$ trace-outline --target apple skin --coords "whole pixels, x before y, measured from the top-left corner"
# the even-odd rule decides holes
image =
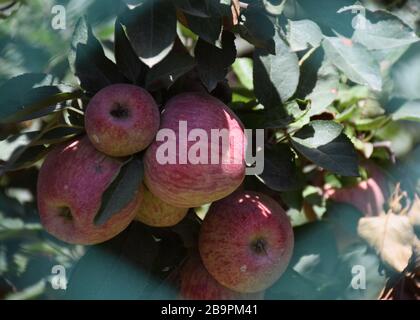
[[[160,112],[153,98],[147,91],[140,87],[128,84],[115,84],[106,87],[99,91],[90,101],[87,107],[85,118],[85,126],[87,134],[93,145],[100,151],[108,155],[116,157],[128,156],[143,150],[153,141],[159,127],[160,119]]]
[[[191,255],[182,267],[180,271],[180,289],[178,299],[183,300],[243,300],[247,299],[258,300],[262,300],[264,296],[264,292],[253,293],[249,294],[241,293],[228,289],[216,281],[208,272],[205,268],[198,253]]]
[[[205,93],[195,92],[190,92],[175,96],[167,103],[162,116],[160,129],[171,129],[176,135],[176,163],[160,164],[157,159],[157,150],[164,142],[156,141],[150,145],[146,152],[144,160],[145,164],[145,183],[152,193],[173,206],[189,208],[196,207],[209,203],[227,196],[240,186],[245,176],[245,166],[244,152],[246,144],[246,136],[241,122],[231,110],[219,100]],[[210,160],[212,144],[208,143],[208,163],[191,163],[189,158],[187,163],[180,163],[180,154],[186,154],[181,150],[179,140],[180,132],[179,127],[180,121],[186,121],[188,134],[194,129],[203,129],[211,140],[211,129],[227,129],[229,133],[229,147],[223,153],[221,140],[217,142],[219,149],[219,163],[212,164]],[[186,145],[186,150],[190,150],[195,141],[189,141]],[[234,163],[234,155],[240,155],[243,159]]]
[[[355,186],[338,189],[327,188],[325,192],[325,198],[339,202],[346,203],[355,207],[366,216],[377,216],[382,213],[385,204],[387,200],[388,194],[385,178],[382,172],[374,165],[369,163],[366,168],[370,176],[367,180],[362,181]]]
[[[103,193],[119,171],[121,162],[97,151],[86,136],[79,139],[59,145],[48,154],[40,170],[37,183],[37,199],[39,212],[42,224],[49,233],[61,240],[69,243],[86,245],[100,243],[113,237],[125,229],[134,218],[143,198],[143,187],[139,184],[139,189],[132,201],[124,208],[103,224],[98,226],[94,224],[94,218],[100,207]]]
[[[273,199],[263,194],[249,191],[238,191],[226,198],[212,204],[202,224],[199,237],[199,251],[204,265],[210,274],[223,285],[235,291],[248,293],[262,291],[274,284],[280,277],[287,267],[292,255],[294,243],[293,229],[287,215],[280,205]]]
[[[154,195],[144,186],[144,194],[142,203],[136,215],[135,219],[147,225],[155,227],[168,227],[173,226],[179,223],[187,214],[189,209],[187,208],[183,208],[175,207],[163,201]]]

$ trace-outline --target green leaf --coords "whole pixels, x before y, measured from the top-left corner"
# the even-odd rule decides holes
[[[66,125],[58,125],[43,131],[32,131],[21,133],[14,135],[8,137],[5,142],[22,140],[26,141],[26,146],[31,146],[48,145],[60,143],[68,140],[85,131],[80,127],[73,127]]]
[[[334,230],[327,221],[318,221],[294,228],[295,239],[293,256],[289,264],[289,267],[280,280],[267,290],[265,297],[268,299],[337,299],[337,284],[343,274],[337,274],[338,250]],[[343,287],[347,286],[348,284],[343,285]]]
[[[336,32],[349,37],[353,34],[354,30],[352,26],[352,19],[354,18],[354,14],[348,13],[338,13],[341,8],[350,4],[352,4],[356,1],[344,0],[328,0],[324,1],[304,0],[294,0],[287,3],[287,10],[284,10],[284,15],[288,18],[294,20],[300,20],[309,19],[317,23],[326,34],[330,35]]]
[[[234,34],[228,31],[223,31],[221,43],[222,47],[221,49],[201,39],[198,40],[194,51],[197,63],[198,72],[201,80],[209,92],[215,89],[218,82],[225,79],[229,66],[235,61],[236,55],[235,38]]]
[[[420,121],[420,100],[414,100],[410,101],[407,101],[400,106],[395,110],[393,111],[392,116],[393,121],[404,120]]]
[[[233,70],[238,78],[241,84],[247,89],[252,91],[254,89],[253,82],[253,63],[252,59],[244,57],[245,58],[236,58],[236,59],[232,66]]]
[[[261,48],[266,50],[270,53],[274,54],[274,43],[273,38],[275,35],[275,28],[273,22],[269,19],[264,11],[254,6],[249,6],[242,14],[245,21],[237,26],[236,28],[241,37],[256,47]]]
[[[221,18],[215,17],[217,18],[206,18],[198,17],[193,15],[185,14],[185,18],[187,19],[188,28],[202,39],[208,42],[213,44],[217,39],[218,41],[222,28],[222,22]]]
[[[125,27],[126,33],[135,51],[142,61],[151,67],[163,59],[168,54],[174,43],[176,35],[176,23],[177,21],[175,8],[171,1],[159,0],[148,0],[131,10],[128,10],[121,18],[121,22]]]
[[[263,0],[263,4],[267,12],[272,15],[281,15],[285,7],[287,0]]]
[[[81,18],[77,24],[73,36],[71,50],[69,57],[69,62],[77,77],[79,78],[81,87],[86,90],[89,94],[94,94],[101,89],[111,84],[118,83],[122,83],[127,82],[125,78],[120,72],[115,64],[105,56],[104,51],[100,43],[93,34],[91,27],[85,18]]]
[[[286,104],[274,108],[266,109],[262,111],[264,115],[264,119],[262,123],[262,127],[266,129],[287,129],[292,123],[300,120],[305,117],[308,111],[307,106],[303,107],[298,101],[295,100],[287,102]]]
[[[4,105],[10,99],[14,99],[16,95],[17,95],[21,92],[26,92],[44,82],[48,80],[48,75],[43,73],[27,73],[20,75],[10,79],[2,84],[0,88],[1,98],[1,104]]]
[[[275,55],[271,55],[267,50],[257,48],[254,53],[254,62],[253,77],[255,94],[261,104],[268,108],[279,106],[293,96],[298,86],[300,73],[299,69],[298,58],[296,54],[291,52],[290,49],[281,37],[276,34],[275,41]]]
[[[39,145],[35,146],[24,146],[20,147],[14,151],[10,158],[3,167],[0,167],[0,176],[4,172],[11,171],[15,171],[31,167],[40,160],[49,152],[51,148],[43,145]]]
[[[420,43],[412,44],[409,49],[392,67],[390,72],[393,86],[392,91],[392,97],[398,97],[410,100],[420,100],[420,54],[419,56],[420,48]]]
[[[354,122],[355,126],[358,131],[371,131],[379,129],[383,127],[388,121],[388,117],[384,116],[380,116],[378,117],[372,118],[368,118],[356,119]]]
[[[147,73],[149,68],[140,60],[134,50],[127,37],[124,29],[119,19],[117,19],[115,25],[115,39],[114,48],[116,63],[120,70],[125,76],[128,79],[133,83],[142,86],[144,86]]]
[[[288,145],[280,143],[268,148],[266,147],[264,151],[264,170],[262,174],[258,176],[259,180],[260,180],[271,189],[278,191],[287,191],[295,189],[298,187],[298,181],[297,170],[295,162],[295,155]]]
[[[357,154],[353,145],[348,138],[343,132],[343,128],[338,122],[318,120],[307,124],[294,135],[291,140],[294,148],[304,156],[319,166],[334,173],[346,176],[359,176]]]
[[[188,14],[203,18],[214,17],[219,17],[228,16],[231,14],[230,10],[231,0],[216,0],[218,1],[212,0],[174,0],[175,5],[183,11]]]
[[[168,287],[160,286],[162,282],[162,269],[169,266],[161,266],[157,264],[157,256],[162,255],[168,255],[179,254],[179,241],[162,239],[158,242],[155,238],[151,228],[134,221],[127,229],[112,239],[99,245],[91,246],[86,253],[78,262],[72,271],[65,297],[65,299],[147,299],[152,299],[154,293],[159,289],[159,298],[173,297],[175,293]],[[171,251],[164,253],[160,250],[166,245],[169,240],[178,246]]]
[[[160,87],[163,87],[167,89],[180,77],[195,67],[196,63],[193,57],[186,53],[172,51],[167,57],[150,69],[149,73],[147,74],[146,81],[146,86],[149,90],[153,90]]]
[[[335,37],[325,37],[323,43],[323,47],[325,51],[327,58],[351,80],[356,83],[369,86],[372,90],[381,91],[382,87],[382,81],[379,64],[365,47],[348,39]]]
[[[309,48],[315,48],[319,47],[322,41],[323,37],[322,32],[318,25],[314,22],[310,20],[302,20],[296,21],[288,20],[288,28],[287,39],[291,48],[291,50],[295,52],[305,50]]]
[[[63,93],[58,86],[48,85],[42,85],[48,80],[48,76],[44,74],[24,74],[6,81],[0,88],[0,123],[7,123],[28,120],[43,116],[57,110],[57,104],[71,99],[80,97],[80,92],[75,92]]]
[[[339,84],[339,75],[336,68],[328,60],[324,60],[317,74],[317,80],[315,86],[310,94],[305,98],[311,101],[311,107],[309,111],[309,115],[311,116],[320,114],[326,110],[328,106],[330,106],[337,97]]]
[[[59,125],[41,133],[36,139],[31,142],[31,146],[47,144],[49,145],[54,144],[60,143],[68,140],[84,132],[84,129],[79,127],[72,127],[65,125]]]
[[[135,157],[122,165],[119,172],[109,186],[102,196],[102,203],[100,208],[94,219],[95,224],[101,225],[108,221],[112,216],[120,211],[124,208],[131,202],[138,191],[139,191],[140,185],[143,179],[144,171],[142,159]]]
[[[356,28],[352,38],[354,41],[362,44],[370,50],[377,50],[392,49],[397,47],[409,45],[420,40],[416,35],[412,28],[411,28],[396,16],[388,12],[381,10],[375,11],[366,11],[365,14],[360,14],[354,19],[357,19]]]

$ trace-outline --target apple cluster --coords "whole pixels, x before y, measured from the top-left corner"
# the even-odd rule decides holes
[[[124,230],[134,219],[152,227],[168,227],[176,225],[185,217],[189,209],[211,203],[210,209],[203,220],[197,245],[198,249],[180,269],[180,299],[229,299],[262,297],[264,291],[278,280],[287,267],[293,251],[293,231],[286,213],[278,203],[266,195],[241,189],[246,167],[245,159],[239,162],[222,161],[230,158],[233,151],[246,148],[246,138],[241,121],[225,104],[207,93],[197,92],[184,93],[171,98],[161,111],[152,96],[143,88],[127,84],[115,84],[104,88],[90,100],[85,113],[85,135],[59,145],[48,154],[39,172],[37,191],[37,199],[41,222],[47,231],[62,241],[75,244],[91,245],[109,240]],[[217,149],[219,162],[195,163],[162,163],[159,159],[162,145],[169,142],[157,138],[159,130],[170,130],[174,132],[176,145],[184,143],[188,152],[196,145],[194,141],[179,141],[179,124],[182,120],[187,123],[189,132],[198,128],[210,136],[213,129],[226,130],[228,142],[226,147],[219,139],[208,144],[208,151]],[[100,209],[104,193],[119,173],[126,157],[142,154],[144,163],[144,176],[130,202],[102,224],[95,223],[95,217]],[[176,157],[182,157],[182,148],[175,147]]]

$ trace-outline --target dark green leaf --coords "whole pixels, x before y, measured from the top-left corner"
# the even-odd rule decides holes
[[[70,51],[69,60],[70,64],[76,75],[79,78],[81,87],[91,94],[95,93],[101,89],[111,84],[118,83],[122,83],[126,82],[126,78],[122,75],[115,64],[105,56],[104,51],[100,43],[93,34],[91,26],[88,23],[85,18],[81,18],[77,24],[73,35],[71,53]]]
[[[40,131],[32,131],[16,134],[18,135],[12,135],[7,138],[8,141],[14,141],[24,138],[25,141],[28,141],[27,145],[33,146],[46,145],[56,144],[67,140],[83,132],[85,130],[80,127],[72,127],[65,125],[60,125],[49,129],[44,132]]]
[[[339,83],[339,75],[337,70],[328,60],[324,60],[317,73],[317,80],[315,86],[310,94],[305,97],[311,101],[311,107],[309,111],[309,115],[311,116],[320,114],[325,111],[327,107],[331,105],[333,101],[337,98]]]
[[[265,118],[262,125],[263,128],[280,129],[285,129],[293,122],[297,121],[307,113],[306,105],[302,106],[296,101],[291,101],[283,105],[273,108],[268,109],[264,109],[263,113]]]
[[[82,133],[85,129],[78,127],[71,127],[63,125],[64,126],[59,126],[52,128],[38,136],[35,140],[31,142],[31,146],[44,144],[48,144],[48,145],[60,143],[67,140],[72,138],[77,135]]]
[[[284,10],[283,14],[288,18],[292,20],[297,20],[310,19],[319,25],[323,31],[324,34],[333,35],[337,32],[341,34],[349,37],[353,34],[354,30],[352,26],[352,21],[355,15],[351,12],[337,13],[343,7],[354,3],[356,1],[344,0],[326,0],[322,1],[306,0],[289,0],[286,5],[287,9]]]
[[[192,69],[196,65],[194,58],[189,55],[188,53],[184,53],[172,51],[166,58],[151,68],[146,78],[146,86],[149,90],[153,90],[156,88],[163,87],[167,89],[180,77]]]
[[[268,18],[264,11],[254,6],[250,6],[249,8],[245,10],[242,14],[245,20],[245,21],[237,26],[238,31],[242,38],[246,40],[252,44],[256,47],[261,48],[266,50],[270,53],[274,54],[275,50],[275,45],[273,39],[275,35],[275,30],[273,22]]]
[[[0,96],[1,100],[0,101],[1,105],[4,105],[8,103],[10,99],[15,99],[18,94],[22,92],[26,92],[44,82],[47,81],[48,75],[43,73],[27,73],[15,77],[10,79],[1,85],[0,90]]]
[[[185,15],[188,24],[188,28],[192,31],[202,39],[210,43],[214,43],[219,37],[221,32],[222,26],[222,22],[221,18],[204,18],[186,14]]]
[[[294,228],[295,236],[294,252],[287,271],[272,287],[267,290],[266,299],[334,299],[338,296],[335,288],[340,281],[341,275],[337,275],[338,251],[333,228],[325,221],[319,221]]]
[[[127,37],[124,29],[121,24],[119,19],[117,19],[115,25],[115,39],[114,48],[116,63],[120,70],[125,76],[128,79],[133,83],[142,86],[144,86],[147,73],[149,68],[140,60],[134,50]]]
[[[168,54],[174,43],[176,35],[176,23],[177,21],[175,8],[171,1],[161,0],[148,0],[131,10],[128,10],[121,18],[121,22],[125,27],[126,33],[135,51],[140,58],[144,62],[150,67],[154,65],[160,61]]]
[[[284,9],[287,2],[287,0],[263,0],[263,4],[266,10],[269,14],[276,15],[281,15]]]
[[[292,138],[292,143],[295,149],[307,158],[319,166],[334,173],[346,176],[359,176],[357,154],[353,145],[347,136],[343,132],[343,128],[338,122],[318,120],[310,123],[298,131]]]
[[[264,149],[264,170],[262,174],[257,177],[270,188],[276,191],[286,191],[294,189],[298,186],[298,181],[297,170],[295,162],[295,155],[288,145],[281,143]]]
[[[287,36],[290,47],[292,51],[300,51],[305,50],[309,48],[315,48],[321,45],[322,37],[322,32],[319,27],[316,23],[310,20],[302,20],[296,21],[288,20],[288,32]]]
[[[96,225],[101,225],[114,215],[124,208],[131,202],[138,191],[142,182],[144,173],[143,163],[141,159],[137,157],[134,157],[124,164],[122,166],[118,174],[109,186],[102,196],[102,202],[101,207],[95,217],[94,221]]]
[[[216,87],[217,83],[225,78],[229,66],[235,61],[236,55],[235,38],[234,34],[228,31],[223,31],[222,36],[222,47],[221,49],[201,39],[198,40],[195,49],[195,55],[198,65],[198,70],[200,78],[203,83],[209,91],[213,91]]]
[[[405,120],[420,121],[420,100],[413,100],[411,101],[407,101],[394,110],[393,111],[392,115],[392,119],[396,121],[399,120]]]
[[[207,17],[219,17],[226,16],[230,15],[230,10],[231,0],[186,0],[174,0],[176,6],[188,14],[203,18]]]
[[[419,56],[420,48],[420,42],[412,45],[406,53],[393,65],[391,71],[392,87],[392,96],[411,100],[420,100],[420,54]]]
[[[57,104],[80,96],[80,92],[76,92],[62,93],[58,86],[48,85],[44,85],[47,75],[43,74],[25,74],[6,81],[0,88],[0,123],[17,122],[37,118],[57,110],[59,108]],[[43,86],[38,86],[40,84]]]
[[[24,169],[32,166],[41,159],[49,152],[50,148],[43,145],[37,146],[22,146],[15,150],[3,168],[0,168],[0,173],[8,171],[14,171]]]
[[[275,55],[271,55],[266,50],[257,48],[254,53],[254,65],[253,74],[255,94],[258,100],[267,108],[272,108],[281,105],[293,96],[297,88],[300,74],[297,55],[291,52],[290,49],[281,37],[276,34],[275,41]]]
[[[380,50],[396,48],[397,47],[409,45],[420,40],[416,35],[412,28],[411,28],[396,16],[388,12],[381,10],[373,11],[366,10],[365,14],[360,14],[354,19],[357,19],[356,28],[352,38],[355,41],[362,44],[370,50]]]
[[[126,230],[111,240],[99,245],[92,246],[76,265],[69,280],[69,284],[66,293],[66,299],[151,299],[151,292],[150,288],[155,288],[160,281],[152,275],[154,263],[159,252],[160,243],[155,240],[150,228],[136,222],[130,225]],[[169,287],[162,295],[162,296],[171,294]]]
[[[330,62],[334,64],[339,69],[352,81],[356,83],[368,86],[374,90],[379,91],[382,89],[382,81],[379,64],[366,47],[349,39],[334,37],[325,37],[323,43],[323,47]]]

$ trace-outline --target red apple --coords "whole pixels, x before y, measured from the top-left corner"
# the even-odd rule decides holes
[[[105,241],[113,237],[125,229],[134,218],[142,199],[142,188],[139,184],[139,189],[134,198],[128,205],[102,225],[95,225],[94,219],[101,205],[102,195],[119,171],[122,163],[99,152],[92,145],[86,136],[77,140],[65,143],[58,146],[49,153],[40,170],[37,185],[37,200],[41,221],[46,230],[59,239],[69,243],[80,244],[93,244]]]
[[[188,258],[188,259],[181,269],[180,272],[180,286],[179,299],[190,300],[226,300],[263,299],[265,292],[261,292],[249,294],[240,293],[229,289],[217,282],[207,271],[201,261],[199,254],[194,254]]]
[[[233,192],[243,181],[245,174],[245,165],[244,154],[246,143],[246,138],[242,124],[233,112],[219,100],[207,94],[195,92],[181,94],[173,98],[167,103],[162,116],[161,125],[156,141],[150,145],[145,154],[145,182],[150,191],[164,201],[174,206],[187,208],[200,206],[222,198]],[[224,139],[217,138],[218,132],[225,134]]]
[[[386,182],[383,174],[377,167],[372,164],[368,164],[366,168],[370,176],[367,180],[362,181],[356,185],[351,187],[347,187],[340,189],[327,189],[325,192],[325,197],[334,201],[346,203],[355,207],[366,216],[377,216],[383,212],[384,206],[387,200],[387,191]]]
[[[118,157],[130,155],[138,152],[146,148],[153,140],[159,127],[160,117],[159,110],[152,96],[145,90],[140,87],[128,84],[115,84],[104,88],[97,93],[90,101],[87,108],[85,118],[85,125],[88,136],[94,146],[100,151],[108,155]]]
[[[147,225],[157,227],[168,227],[173,226],[180,222],[186,215],[189,209],[187,208],[183,208],[175,207],[167,203],[155,196],[145,187],[144,190],[144,195],[142,203],[136,215],[135,219]]]
[[[293,230],[287,215],[278,203],[271,198],[263,194],[249,191],[238,191],[226,198],[212,204],[202,224],[199,239],[199,250],[205,267],[214,278],[223,285],[233,290],[246,293],[261,291],[266,289],[275,283],[286,269],[292,255],[294,241]]]

